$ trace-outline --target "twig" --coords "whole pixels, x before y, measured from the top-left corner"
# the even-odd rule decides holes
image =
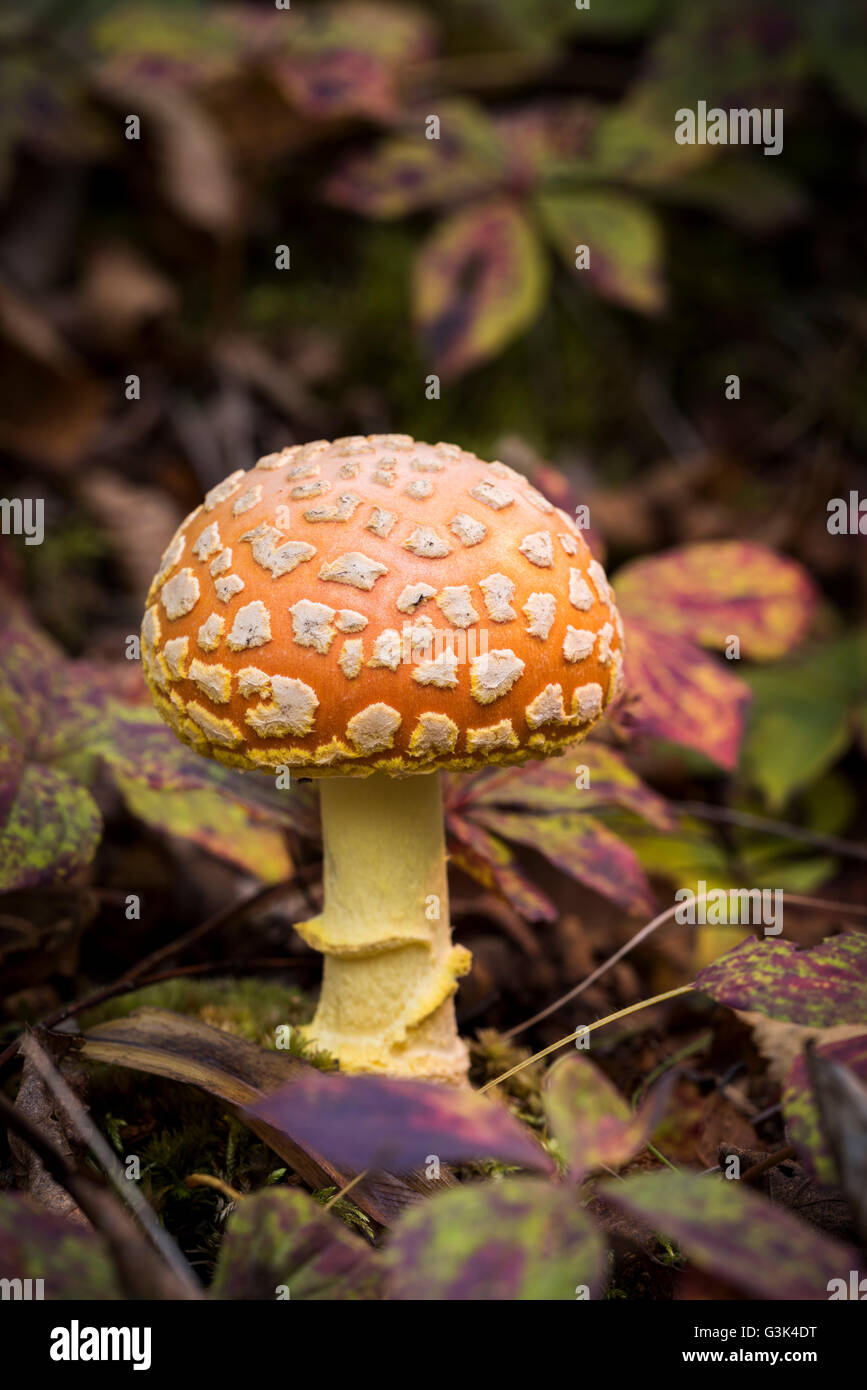
[[[766,1172],[786,1161],[797,1157],[797,1151],[794,1146],[790,1145],[770,1154],[741,1174],[741,1182],[751,1182]]]
[[[252,913],[275,901],[297,886],[296,880],[299,874],[309,874],[320,866],[316,865],[299,871],[295,878],[279,884],[266,886],[227,908],[222,909],[191,930],[181,935],[141,960],[109,985],[99,987],[75,1003],[55,1009],[38,1022],[44,1027],[50,1028],[117,995],[139,987],[143,977],[157,965],[199,941],[218,928],[230,928]],[[0,1070],[17,1055],[23,1034],[16,1037],[0,1054]]]
[[[584,1025],[533,1055],[525,1059],[480,1088],[478,1095],[508,1079],[513,1075],[573,1041],[579,1036],[647,1008],[692,991],[695,986],[691,983],[644,1000],[639,1001],[601,1019]]]
[[[334,1194],[324,1205],[324,1210],[328,1210],[333,1207],[336,1203],[347,1195],[368,1173],[370,1169],[365,1169],[353,1178],[341,1189]]]
[[[148,1280],[161,1282],[163,1297],[173,1299],[199,1299],[204,1296],[199,1289],[192,1291],[186,1281],[179,1283],[174,1273],[148,1245],[143,1245],[141,1233],[126,1210],[113,1196],[106,1186],[88,1174],[80,1171],[0,1092],[0,1115],[6,1128],[18,1134],[37,1156],[51,1176],[68,1191],[91,1224],[106,1239],[122,1277],[136,1296],[153,1297],[153,1288],[143,1287]]]
[[[22,1041],[22,1050],[61,1109],[66,1112],[68,1120],[100,1164],[120,1196],[134,1211],[147,1235],[181,1283],[196,1297],[201,1293],[200,1287],[192,1271],[167,1231],[158,1221],[150,1206],[134,1182],[129,1180],[116,1156],[70,1087],[32,1033],[28,1032]]]
[[[512,1038],[550,1015],[585,991],[604,974],[667,921],[673,918],[681,905],[675,903],[644,926],[609,958],[598,967],[583,981],[527,1020],[502,1034],[505,1039]],[[813,898],[809,896],[791,894],[783,890],[784,905],[797,906],[839,911],[843,913],[853,912],[867,915],[867,908],[854,907],[850,904]],[[698,894],[695,898],[696,904],[707,900],[707,894]]]
[[[670,803],[675,809],[696,817],[761,831],[770,835],[785,837],[822,848],[840,856],[867,862],[867,848],[852,842],[773,819],[727,807],[716,806],[703,802],[685,801]],[[851,911],[867,915],[867,908],[852,906]]]
[[[233,1202],[239,1203],[243,1201],[243,1195],[225,1181],[213,1175],[195,1173],[187,1176],[184,1180],[185,1187],[192,1189],[205,1187],[219,1192]]]

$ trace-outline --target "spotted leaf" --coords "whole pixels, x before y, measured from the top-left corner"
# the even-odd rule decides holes
[[[425,116],[419,112],[399,134],[387,137],[372,152],[349,156],[325,184],[326,199],[337,205],[371,217],[384,219],[403,216],[422,208],[444,206],[493,189],[505,170],[505,152],[494,129],[483,110],[467,102],[438,103],[439,139],[426,139]]]
[[[813,1028],[824,1028],[844,1024],[867,1024],[867,933],[853,932],[826,939],[812,948],[798,949],[793,943],[775,938],[749,939],[697,974],[695,986],[730,1008],[759,1012],[772,1018]]]
[[[480,807],[473,811],[472,819],[501,837],[527,846],[535,850],[568,875],[626,909],[633,911],[650,911],[653,899],[649,884],[636,856],[623,841],[590,815],[561,813],[543,815],[502,811],[487,807]]]
[[[605,1278],[606,1256],[604,1240],[579,1205],[573,1191],[532,1178],[508,1178],[496,1184],[471,1184],[440,1194],[403,1216],[386,1252],[391,1299],[402,1301],[575,1301],[577,1286],[585,1286],[590,1297],[600,1294]]]
[[[551,1067],[545,1078],[543,1096],[549,1124],[564,1154],[572,1177],[578,1179],[600,1167],[619,1169],[644,1147],[661,1116],[667,1099],[669,1086],[657,1087],[637,1111],[632,1111],[626,1101],[597,1066],[582,1055],[563,1057]]]
[[[363,1240],[346,1229],[338,1217],[331,1215],[304,1193],[280,1187],[248,1196],[232,1215],[222,1245],[210,1293],[215,1299],[272,1301],[277,1296],[295,1301],[376,1299],[382,1296],[383,1275],[379,1255]]]
[[[473,1092],[420,1081],[372,1076],[342,1076],[310,1071],[304,1077],[254,1103],[250,1112],[276,1130],[289,1126],[296,1139],[337,1164],[358,1172],[371,1167],[401,1174],[424,1166],[428,1155],[435,1154],[442,1164],[486,1158],[551,1173],[553,1165],[538,1141],[498,1102]]]
[[[688,1172],[661,1171],[625,1177],[621,1182],[604,1186],[607,1200],[676,1242],[695,1266],[757,1298],[777,1300],[826,1300],[829,1280],[857,1267],[857,1257],[852,1251],[799,1220],[784,1209],[746,1189],[743,1184]]]
[[[5,1193],[0,1201],[0,1262],[5,1278],[44,1281],[43,1294],[49,1300],[118,1300],[124,1298],[109,1252],[101,1238],[88,1226],[75,1223],[39,1207],[22,1195]],[[24,1291],[4,1293],[4,1297],[25,1297]],[[33,1299],[40,1295],[32,1292]]]
[[[832,1145],[823,1123],[816,1092],[805,1055],[796,1059],[787,1078],[783,1094],[783,1108],[786,1120],[787,1134],[811,1174],[820,1182],[829,1185],[840,1185],[840,1176]],[[867,1087],[867,1031],[854,1037],[822,1043],[816,1046],[815,1055],[844,1068]],[[840,1113],[844,1107],[835,1107],[843,1126],[851,1135],[851,1145],[860,1149],[862,1167],[867,1158],[867,1128],[864,1123],[865,1113],[863,1107],[858,1115],[850,1105],[852,1123],[848,1123],[849,1115]]]

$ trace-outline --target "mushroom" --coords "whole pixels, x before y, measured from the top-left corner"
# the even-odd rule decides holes
[[[337,1057],[343,1069],[461,1082],[467,1077],[467,1049],[457,1034],[453,996],[471,961],[467,949],[451,944],[440,771],[463,772],[557,755],[591,729],[622,683],[622,627],[606,577],[570,516],[553,506],[518,473],[449,444],[428,445],[394,434],[321,440],[269,455],[213,487],[169,543],[150,591],[142,629],[142,661],[157,707],[182,741],[229,766],[321,779],[324,874],[324,911],[296,928],[325,957],[321,997],[308,1036]]]

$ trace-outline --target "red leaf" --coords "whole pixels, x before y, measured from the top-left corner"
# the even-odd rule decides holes
[[[746,686],[727,671],[718,659],[709,657],[687,639],[659,630],[641,618],[626,618],[625,670],[627,688],[636,699],[629,721],[645,734],[693,748],[729,771],[736,765],[750,693]]]
[[[700,543],[631,562],[619,571],[614,582],[623,618],[639,618],[654,629],[722,650],[730,636],[738,636],[742,655],[757,660],[776,659],[789,651],[804,637],[816,607],[817,593],[812,581],[800,565],[760,545],[735,540]]]

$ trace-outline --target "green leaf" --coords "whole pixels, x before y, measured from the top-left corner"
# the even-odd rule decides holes
[[[593,289],[603,297],[644,313],[655,313],[665,305],[665,292],[662,277],[662,249],[660,228],[655,216],[645,207],[624,193],[584,190],[574,193],[543,193],[536,198],[536,207],[548,236],[579,282],[584,278]],[[576,246],[589,247],[589,267],[580,271],[575,268]]]
[[[851,711],[867,685],[867,634],[860,633],[821,646],[797,661],[766,670],[749,670],[744,676],[753,693],[753,704],[744,742],[742,768],[746,780],[760,789],[774,810],[783,807],[793,793],[829,770],[847,748],[852,738]]]
[[[748,939],[719,960],[699,971],[694,986],[733,1009],[756,1011],[772,1018],[812,1028],[824,1028],[842,1024],[867,1024],[867,934],[853,932],[826,939],[812,948],[798,949],[793,943],[774,938]]]
[[[656,555],[635,560],[621,568],[613,580],[623,617],[640,618],[656,629],[723,651],[732,635],[739,639],[741,655],[756,660],[774,660],[786,654],[803,639],[817,606],[816,588],[802,566],[758,544],[737,541],[717,541],[681,547]]]
[[[714,832],[707,824],[684,814],[679,814],[672,830],[661,833],[627,816],[615,815],[609,819],[609,826],[627,842],[649,875],[667,879],[674,888],[695,888],[698,881],[705,881],[710,888],[728,886],[731,882],[731,869],[725,852]]]
[[[829,1281],[858,1266],[855,1253],[734,1181],[687,1172],[660,1171],[627,1177],[620,1182],[604,1186],[606,1199],[675,1241],[697,1267],[757,1298],[777,1300],[802,1300],[827,1299]]]
[[[390,1299],[401,1301],[574,1301],[577,1286],[586,1284],[592,1297],[602,1288],[606,1264],[604,1241],[579,1205],[573,1191],[531,1178],[509,1178],[496,1183],[467,1185],[438,1195],[403,1216],[384,1255],[389,1272]]]
[[[281,1287],[288,1291],[282,1295],[292,1301],[378,1299],[382,1296],[383,1275],[378,1254],[360,1238],[349,1233],[337,1216],[329,1214],[305,1194],[278,1186],[249,1197],[231,1214],[210,1293],[212,1299],[272,1301],[280,1296]]]
[[[155,829],[187,839],[220,858],[254,875],[266,883],[282,882],[291,876],[292,865],[282,832],[262,823],[262,818],[237,802],[228,799],[221,790],[208,788],[186,791],[152,789],[135,780],[117,777],[118,786],[130,811],[141,820]]]
[[[547,278],[547,266],[534,233],[517,208],[505,200],[491,200],[455,214],[439,224],[422,246],[416,261],[413,290],[414,317],[434,366],[444,377],[455,377],[493,356],[534,321],[544,302]]]

